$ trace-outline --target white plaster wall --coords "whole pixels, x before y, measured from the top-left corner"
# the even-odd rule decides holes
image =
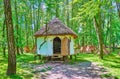
[[[70,44],[70,55],[74,54],[74,38],[72,36]]]
[[[47,38],[45,43],[42,45],[40,49],[39,50],[40,45],[44,42],[44,37],[41,37],[37,38],[37,54],[39,54],[47,56],[52,56],[53,52],[53,40],[52,42],[51,38]]]
[[[38,37],[37,40],[37,54],[40,54],[46,56],[52,56],[53,54],[53,40],[55,37],[59,37],[61,40],[66,37],[70,39],[71,39],[70,46],[70,55],[74,54],[74,38],[72,36],[68,35],[64,36],[47,36],[46,42],[44,43],[40,49],[39,48],[40,46],[44,41],[45,36],[41,37]]]

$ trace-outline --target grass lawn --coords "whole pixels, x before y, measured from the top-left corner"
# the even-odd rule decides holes
[[[22,55],[17,56],[17,75],[7,76],[6,77],[7,62],[7,57],[2,57],[2,53],[0,53],[0,79],[35,79],[33,78],[34,74],[33,72],[32,74],[32,70],[34,66],[34,64],[42,64],[41,61],[34,61],[34,55],[32,54],[27,53]],[[118,79],[120,79],[120,57],[115,51],[114,53],[107,55],[105,55],[103,60],[99,59],[98,55],[88,54],[79,54],[78,57],[80,57],[76,60],[77,62],[86,61],[97,62],[99,66],[100,65],[103,66],[111,73],[107,75],[104,76],[108,76],[111,75]],[[72,60],[73,63],[75,60]]]
[[[39,64],[37,63],[41,64],[41,62],[37,60],[38,61],[34,61],[34,55],[32,54],[27,54],[29,53],[17,56],[17,75],[7,76],[6,76],[7,62],[7,57],[3,57],[1,53],[0,54],[0,79],[32,79],[34,75],[32,72],[32,70],[34,66],[32,65],[37,64]]]
[[[98,55],[90,54],[79,54],[78,58],[79,57],[77,60],[79,63],[80,60],[84,61],[88,61],[95,62],[99,65],[102,66],[104,66],[105,69],[107,69],[107,71],[111,72],[107,75],[103,75],[106,77],[112,76],[111,75],[117,79],[120,79],[120,57],[117,52],[114,52],[108,55],[105,55],[103,60],[100,59]]]

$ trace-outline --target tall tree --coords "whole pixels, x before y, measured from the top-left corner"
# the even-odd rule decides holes
[[[103,35],[102,37],[103,33],[102,35],[103,31],[103,28],[102,30],[103,25],[102,20],[102,12],[101,12],[104,6],[104,4],[102,4],[106,1],[99,0],[93,1],[95,0],[90,0],[92,1],[89,1],[82,3],[82,7],[80,7],[77,18],[79,19],[83,19],[81,20],[83,21],[87,19],[91,19],[92,20],[93,19],[94,20],[94,24],[96,32],[98,39],[98,43],[100,54],[100,58],[103,59]],[[89,6],[91,7],[86,7]]]
[[[69,0],[66,0],[67,10],[66,15],[67,15],[66,19],[67,17],[67,26],[71,27],[69,25],[69,15],[70,17],[69,12],[69,8],[70,8],[68,4],[69,4]]]
[[[16,61],[15,48],[14,37],[14,33],[12,19],[11,5],[11,4],[10,0],[4,0],[4,10],[5,18],[7,33],[8,47],[8,62],[7,75],[11,75],[16,74]]]
[[[59,2],[58,4],[59,0],[54,0],[57,2],[55,4],[56,6],[55,10],[56,8],[56,17],[59,17]]]
[[[28,26],[27,15],[25,13],[25,29],[26,33],[25,31],[26,35],[25,33],[26,37],[26,44],[28,47]]]
[[[6,54],[6,48],[5,41],[6,43],[5,38],[5,21],[4,19],[3,25],[3,29],[2,32],[3,30],[3,35],[2,36],[4,40],[3,41],[3,46],[2,44],[3,48],[3,55],[5,58]]]
[[[98,38],[99,46],[100,58],[103,59],[103,35],[102,37],[103,33],[102,35],[103,31],[101,30],[103,30],[101,26],[101,19],[99,18],[101,18],[99,14],[98,17],[99,15],[98,21],[96,17],[94,17],[94,22],[95,26],[94,24]]]
[[[120,19],[120,1],[118,0],[116,0],[116,5],[119,17]]]
[[[18,28],[19,30],[18,23],[18,13],[17,8],[17,4],[16,0],[15,1],[14,5],[15,3],[15,9],[16,21],[16,33],[17,31],[16,40],[16,44],[17,54],[20,55],[19,50],[19,45],[18,38],[19,40],[19,35]]]

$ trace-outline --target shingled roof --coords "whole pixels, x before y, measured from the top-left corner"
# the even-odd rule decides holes
[[[55,18],[49,22],[48,24],[42,27],[41,27],[41,29],[39,30],[34,34],[35,37],[46,36],[47,35],[47,36],[51,36],[51,35],[71,35],[76,38],[78,36],[71,29],[64,25],[58,18]],[[46,26],[47,26],[47,29],[46,29]],[[46,30],[47,30],[47,31]]]

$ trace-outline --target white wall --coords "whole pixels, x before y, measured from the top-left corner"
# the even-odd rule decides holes
[[[70,55],[74,54],[74,39],[75,38],[71,37],[70,48]]]
[[[40,49],[39,48],[40,46],[44,41],[45,36],[42,37],[38,37],[37,40],[37,54],[40,54],[46,56],[52,56],[53,54],[53,40],[55,37],[59,37],[61,40],[66,37],[69,38],[71,38],[70,47],[70,55],[74,54],[74,38],[72,36],[68,35],[64,36],[47,36],[46,42],[42,45]]]
[[[51,38],[47,38],[45,43],[41,46],[41,49],[40,46],[44,41],[44,37],[40,37],[42,38],[37,38],[37,54],[45,55],[46,56],[51,56],[53,53],[53,40],[52,42]],[[40,48],[40,49],[39,50],[39,48]]]

